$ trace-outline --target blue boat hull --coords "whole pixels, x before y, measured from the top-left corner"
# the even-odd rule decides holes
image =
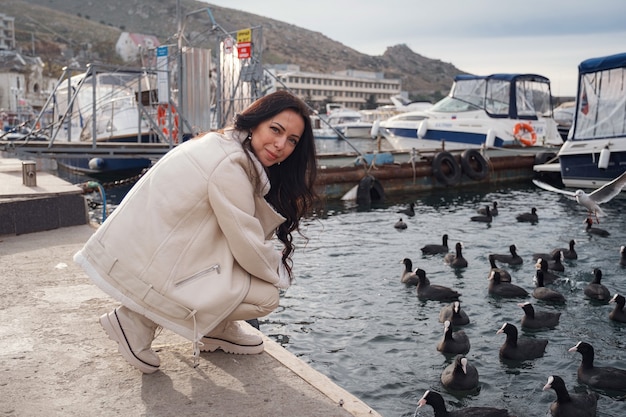
[[[136,175],[152,165],[152,160],[148,158],[104,157],[94,156],[88,157],[76,157],[56,158],[57,164],[61,167],[71,172],[77,173],[101,180],[111,181],[128,178]],[[103,142],[109,145],[119,144],[121,148],[126,143],[137,144],[137,136],[123,138],[117,138],[114,140]],[[141,138],[139,143],[154,143],[153,136],[149,133],[145,133]]]
[[[487,134],[464,132],[447,131],[434,129],[432,130],[428,130],[423,138],[419,140],[418,136],[417,129],[413,128],[386,128],[388,135],[398,137],[402,137],[408,139],[417,141],[422,140],[427,140],[439,142],[444,141],[448,144],[459,144],[468,145],[476,147],[480,147],[486,143]],[[494,146],[501,147],[505,145],[504,141],[500,137],[495,137]]]
[[[588,154],[560,155],[561,173],[562,179],[565,184],[571,183],[578,184],[588,183],[589,186],[597,186],[605,183],[621,175],[626,169],[626,152],[612,152],[610,156],[608,168],[603,169],[598,168],[598,154]]]
[[[95,179],[110,181],[118,180],[138,175],[141,171],[150,167],[152,163],[151,159],[141,158],[57,158],[57,163],[60,167],[72,172],[80,173]]]

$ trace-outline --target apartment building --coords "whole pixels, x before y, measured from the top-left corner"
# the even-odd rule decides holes
[[[303,72],[298,65],[275,65],[265,69],[271,74],[264,76],[264,90],[269,93],[281,89],[288,89],[308,103],[318,111],[323,112],[327,103],[334,103],[350,109],[361,110],[366,108],[369,102],[373,102],[377,106],[389,105],[393,103],[389,97],[401,95],[401,79],[385,79],[383,73],[353,70],[349,70],[326,73]]]
[[[15,31],[14,18],[6,15],[0,12],[0,50],[6,50],[15,49],[16,42],[15,39]]]

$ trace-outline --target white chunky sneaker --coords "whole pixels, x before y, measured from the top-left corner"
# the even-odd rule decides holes
[[[264,352],[263,338],[251,329],[245,329],[248,326],[238,321],[221,322],[213,331],[201,338],[200,350],[212,352],[218,349],[228,353],[239,354],[258,354]]]
[[[105,314],[100,317],[100,322],[110,339],[118,343],[118,350],[127,362],[144,373],[152,373],[158,370],[160,365],[160,360],[158,356],[151,348],[152,343],[157,325],[153,322],[145,317],[123,306],[120,306],[111,312]]]

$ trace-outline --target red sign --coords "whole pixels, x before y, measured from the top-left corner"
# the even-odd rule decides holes
[[[250,58],[251,56],[251,42],[243,42],[237,44],[237,48],[238,58],[241,59]]]

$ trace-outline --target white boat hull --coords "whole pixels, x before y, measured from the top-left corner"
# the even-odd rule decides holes
[[[346,138],[366,138],[370,137],[370,133],[372,128],[372,123],[363,122],[358,124],[348,124],[341,126],[335,126],[340,133]]]
[[[379,131],[396,150],[409,150],[414,148],[420,150],[433,149],[460,150],[487,147],[523,146],[514,136],[515,127],[520,120],[498,119],[490,119],[484,120],[478,119],[456,120],[436,119],[432,118],[418,124],[409,122],[396,124],[382,122]],[[556,130],[556,126],[545,120],[527,121],[532,127],[536,136],[535,146],[560,146],[563,142]],[[424,134],[421,138],[419,132],[424,123],[428,124]]]

